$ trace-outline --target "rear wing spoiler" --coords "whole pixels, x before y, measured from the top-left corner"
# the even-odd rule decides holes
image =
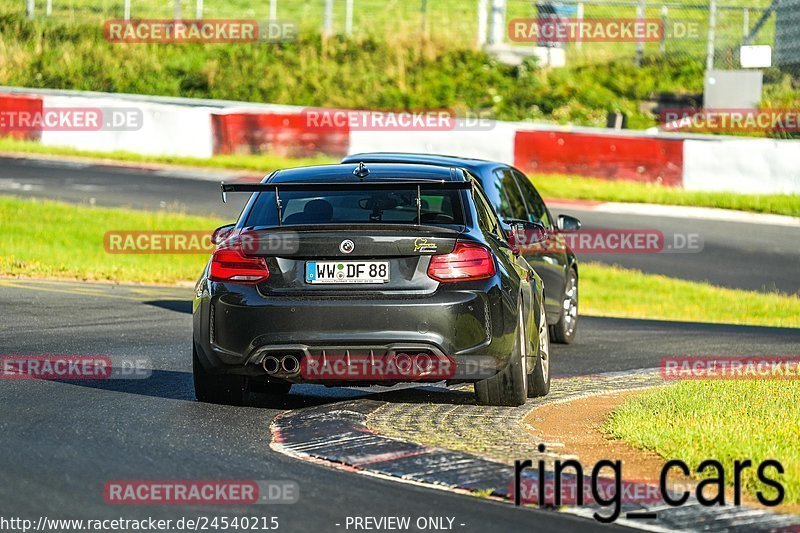
[[[364,181],[352,182],[289,182],[279,183],[275,182],[259,183],[221,183],[222,201],[227,202],[227,192],[274,192],[278,214],[279,225],[282,219],[282,206],[279,191],[327,191],[352,190],[417,190],[417,224],[421,219],[421,190],[471,190],[474,186],[474,181],[417,180],[393,181],[368,182]]]
[[[273,183],[221,183],[222,199],[227,202],[227,192],[276,192],[280,190],[291,191],[319,191],[356,190],[465,190],[473,188],[473,181],[416,180],[409,181],[353,182],[295,182]]]

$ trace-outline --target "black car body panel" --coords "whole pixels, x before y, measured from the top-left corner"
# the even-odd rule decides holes
[[[207,371],[291,383],[316,381],[294,372],[265,372],[267,358],[292,354],[298,359],[323,353],[366,353],[379,358],[404,351],[450,357],[459,365],[476,358],[491,359],[493,372],[506,366],[515,344],[521,312],[529,332],[538,330],[543,293],[541,280],[504,238],[495,214],[487,207],[477,206],[474,197],[483,196],[469,174],[454,168],[442,168],[426,165],[370,164],[367,178],[353,176],[353,164],[298,168],[274,173],[261,183],[273,186],[273,190],[254,191],[226,242],[254,235],[257,241],[291,241],[291,246],[258,248],[245,254],[250,260],[257,258],[269,270],[268,279],[252,283],[215,280],[212,272],[213,256],[197,283],[194,310],[194,343],[197,357]],[[447,205],[444,198],[419,195],[415,224],[378,220],[394,209],[397,217],[414,217],[398,199],[388,201],[385,195],[370,196],[358,202],[373,222],[338,223],[341,213],[360,221],[364,214],[338,207],[326,215],[327,223],[287,223],[302,206],[322,199],[334,205],[338,197],[315,193],[313,184],[330,183],[332,189],[372,190],[387,182],[406,183],[411,180],[435,183],[463,182],[456,191],[461,206]],[[428,274],[433,259],[452,255],[457,246],[475,246],[490,252],[493,263],[491,275],[475,280],[439,281]],[[391,273],[386,283],[314,284],[309,281],[310,263],[329,262],[385,261]],[[312,191],[295,206],[283,197],[278,203],[274,190],[298,182]],[[479,378],[458,374],[449,382],[475,381]],[[432,214],[446,222],[424,223],[424,217]],[[441,206],[427,205],[427,201],[441,200]],[[526,364],[531,368],[537,363],[532,357]],[[375,209],[376,197],[385,203]],[[344,240],[352,244],[345,251]],[[341,383],[327,380],[327,386]],[[260,224],[268,219],[274,224]]]

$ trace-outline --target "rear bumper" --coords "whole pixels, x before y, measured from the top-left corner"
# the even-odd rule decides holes
[[[488,279],[486,286],[470,290],[446,290],[422,297],[384,297],[377,299],[277,297],[266,298],[254,287],[209,283],[208,290],[196,299],[194,309],[194,340],[201,362],[211,372],[240,374],[294,382],[331,382],[330,379],[314,379],[303,372],[293,375],[268,375],[262,366],[265,356],[293,354],[300,360],[332,354],[336,357],[367,357],[384,360],[398,354],[425,352],[437,358],[447,357],[461,367],[457,375],[471,375],[463,368],[485,369],[490,360],[496,369],[504,367],[512,350],[515,316],[507,317],[498,289]],[[367,379],[370,383],[384,380]],[[513,334],[504,333],[509,328]]]

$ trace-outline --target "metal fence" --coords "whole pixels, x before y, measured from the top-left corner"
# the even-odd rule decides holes
[[[507,23],[515,19],[553,16],[576,20],[607,19],[648,19],[662,21],[664,36],[656,42],[563,42],[547,44],[570,61],[599,62],[622,58],[640,61],[647,56],[668,56],[703,61],[707,66],[722,69],[739,68],[739,47],[743,44],[774,45],[777,0],[503,0],[262,0],[256,3],[245,0],[0,0],[0,5],[25,11],[32,18],[50,17],[61,21],[101,19],[220,18],[276,19],[293,21],[304,27],[331,35],[348,34],[411,37],[421,35],[469,47],[480,46],[488,42],[520,50],[537,43],[510,42]]]
[[[659,21],[661,30],[660,39],[650,41],[605,43],[601,42],[569,42],[562,45],[568,57],[590,61],[606,60],[623,57],[638,61],[645,57],[664,56],[702,61],[707,68],[730,69],[739,68],[739,48],[746,40],[751,44],[772,44],[774,39],[774,16],[767,17],[758,31],[753,31],[757,22],[767,13],[769,2],[756,0],[746,3],[723,3],[712,0],[698,1],[692,3],[669,1],[660,2],[649,0],[568,0],[560,4],[560,9],[573,19],[607,19]]]

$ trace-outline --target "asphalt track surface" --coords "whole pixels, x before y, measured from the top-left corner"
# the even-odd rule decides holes
[[[704,245],[699,253],[640,253],[579,255],[581,260],[589,260],[618,265],[687,280],[706,281],[719,286],[759,291],[778,291],[790,294],[800,293],[800,232],[797,227],[785,227],[746,223],[688,219],[668,217],[620,215],[571,208],[567,209],[552,209],[554,213],[572,214],[582,220],[585,229],[653,229],[661,231],[668,240],[675,234],[697,234]],[[215,171],[187,173],[184,178],[179,171],[164,172],[73,162],[0,158],[0,194],[55,199],[75,203],[130,207],[149,210],[172,209],[194,214],[215,216],[234,222],[248,195],[229,193],[227,205],[222,203]]]
[[[213,517],[218,516],[278,516],[281,531],[344,531],[347,516],[454,516],[455,532],[615,530],[586,520],[545,511],[518,509],[513,506],[330,469],[290,459],[269,449],[269,422],[280,411],[367,395],[358,391],[311,386],[297,387],[284,403],[274,404],[263,397],[251,407],[214,406],[194,401],[191,374],[191,289],[134,288],[68,283],[0,280],[0,307],[5,315],[0,341],[4,354],[104,354],[113,358],[147,358],[154,374],[148,379],[63,382],[32,380],[4,380],[0,385],[0,429],[3,446],[0,452],[0,515],[36,519],[40,516],[68,519]],[[215,506],[111,506],[102,497],[106,481],[140,479],[294,480],[300,485],[300,498],[296,504],[222,508]]]
[[[5,315],[0,344],[7,354],[102,354],[118,358],[145,358],[154,372],[150,379],[70,382],[6,380],[0,384],[0,429],[2,436],[0,500],[4,515],[59,518],[246,516],[277,516],[284,531],[338,531],[348,516],[453,516],[461,531],[544,531],[587,530],[601,527],[593,522],[536,510],[522,510],[506,505],[328,469],[290,459],[269,449],[269,422],[278,412],[366,395],[361,391],[313,386],[298,387],[279,405],[262,396],[252,407],[213,406],[193,401],[190,366],[191,290],[0,279],[0,307]],[[612,319],[583,318],[578,344],[553,349],[553,374],[563,376],[658,366],[661,356],[678,353],[711,354],[753,353],[755,349],[784,354],[800,343],[800,331]],[[225,479],[294,480],[300,485],[300,502],[289,506],[212,507],[110,506],[102,499],[105,482],[126,479]],[[436,403],[449,393],[418,390],[419,397]],[[392,392],[370,396],[391,400]]]
[[[191,289],[138,287],[0,279],[0,308],[4,312],[0,340],[1,354],[87,354],[146,359],[154,374],[149,379],[70,382],[0,380],[0,515],[34,518],[162,518],[230,516],[278,516],[281,531],[343,531],[347,516],[454,516],[457,531],[584,531],[602,528],[590,520],[513,506],[335,470],[293,460],[269,449],[269,423],[281,411],[364,396],[392,400],[393,392],[374,394],[349,389],[299,386],[281,404],[261,396],[252,407],[213,406],[193,401],[191,378]],[[795,354],[800,343],[800,330],[671,322],[582,317],[577,344],[553,347],[553,370],[555,377],[657,367],[664,356],[683,354],[702,355]],[[171,179],[136,170],[5,161],[0,161],[0,194],[47,197],[83,204],[93,197],[96,204],[152,209],[183,206],[190,212],[234,217],[241,205],[219,203],[218,186],[209,180]],[[293,480],[300,484],[300,501],[294,505],[233,507],[111,506],[103,500],[103,486],[107,481],[130,479],[216,479]],[[693,257],[710,268],[688,279],[720,279],[733,269],[732,285],[747,287],[766,253],[781,254],[777,243],[765,243],[736,262],[720,265],[701,256],[710,252],[706,238],[706,251]],[[435,403],[450,393],[416,390],[421,398]],[[719,238],[725,253],[735,253],[736,234]],[[797,284],[797,269],[785,268],[786,282]],[[756,233],[761,226],[747,226]]]

